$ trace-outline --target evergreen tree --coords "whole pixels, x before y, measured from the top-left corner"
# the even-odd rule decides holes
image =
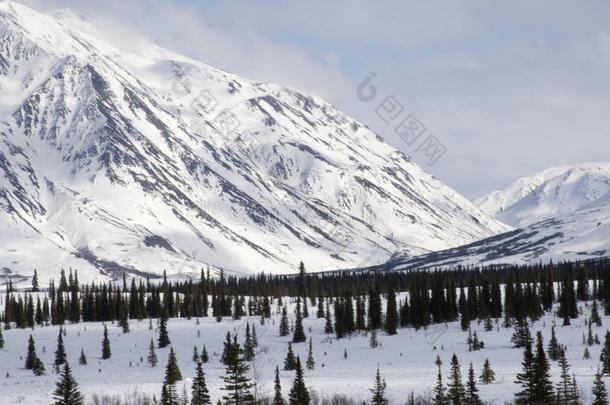
[[[59,373],[60,367],[58,367],[66,362],[66,354],[63,342],[62,332],[62,328],[60,326],[57,342],[57,347],[55,353],[55,358],[54,365],[57,372]]]
[[[465,401],[464,403],[468,405],[481,405],[483,404],[478,394],[478,388],[476,387],[476,383],[473,365],[470,363],[468,371],[468,375],[466,387]]]
[[[82,365],[87,365],[87,359],[85,355],[84,350],[85,349],[81,348],[81,353],[79,359],[79,364]]]
[[[152,338],[151,338],[149,347],[149,351],[147,357],[147,363],[152,367],[156,367],[156,366],[158,362],[157,356],[155,352],[155,346]]]
[[[288,322],[286,306],[282,306],[282,314],[279,327],[279,335],[283,337],[283,336],[287,336],[289,332],[289,326]]]
[[[305,342],[306,338],[303,327],[302,320],[301,305],[301,301],[300,297],[297,297],[296,311],[295,318],[295,327],[292,341],[295,343]]]
[[[202,363],[206,363],[209,361],[209,357],[206,346],[204,345],[202,350],[201,357],[201,361]]]
[[[602,365],[602,373],[610,376],[610,332],[607,330],[605,337],[604,343],[601,352],[600,357],[600,361]]]
[[[35,369],[34,368],[35,362],[37,358],[36,350],[35,347],[35,343],[32,335],[30,334],[28,342],[28,346],[25,364],[25,368],[29,370]]]
[[[246,332],[244,346],[244,360],[248,361],[252,361],[254,358],[254,346],[250,332],[250,327],[248,321],[246,324]]]
[[[56,389],[52,397],[55,399],[54,405],[83,405],[84,399],[78,388],[78,384],[71,374],[71,370],[68,363],[65,361],[60,379],[56,385]]]
[[[484,363],[482,372],[479,378],[479,381],[484,384],[488,384],[493,382],[494,380],[495,382],[495,373],[491,368],[490,363],[488,358],[487,357]]]
[[[0,324],[0,349],[4,348],[4,343],[5,345],[4,339],[2,333],[2,328]]]
[[[398,317],[396,301],[396,297],[394,292],[391,288],[388,293],[386,315],[384,329],[388,335],[395,335],[397,332],[398,321]]]
[[[369,344],[371,348],[376,348],[380,345],[379,344],[377,336],[377,333],[375,329],[374,328],[371,332],[371,336],[370,339]]]
[[[247,375],[249,369],[249,365],[244,360],[240,346],[237,340],[237,336],[234,336],[233,343],[229,348],[227,352],[225,376],[222,378],[226,385],[221,389],[228,392],[223,398],[226,404],[233,404],[235,405],[251,403],[255,399],[250,391],[253,385]]]
[[[514,348],[520,348],[526,346],[527,341],[531,341],[531,337],[527,320],[521,319],[515,323],[514,332],[511,338],[512,343]]]
[[[583,359],[590,359],[591,357],[591,355],[587,347],[586,346],[583,354]]]
[[[447,386],[448,390],[447,398],[452,405],[460,405],[464,400],[465,396],[465,392],[463,384],[461,378],[461,374],[459,362],[457,357],[454,353],[451,359],[451,369],[450,373],[449,382]]]
[[[597,374],[596,372],[592,390],[593,400],[592,405],[609,405],[608,398],[608,394],[604,382],[602,378],[602,373],[598,367]]]
[[[296,375],[291,389],[289,395],[289,405],[309,405],[310,399],[309,391],[307,390],[303,376],[303,370],[301,364],[300,359],[297,355],[296,362]]]
[[[315,366],[315,362],[313,357],[312,346],[312,339],[310,336],[308,352],[308,356],[306,362],[306,366],[308,370],[313,370]]]
[[[254,348],[258,347],[258,341],[256,329],[256,325],[254,323],[252,326],[252,344]],[[263,318],[261,319],[264,319],[264,315]]]
[[[535,403],[551,403],[553,400],[553,394],[554,392],[552,383],[550,379],[550,367],[544,351],[542,336],[541,331],[537,331],[537,340],[536,351],[534,359],[535,365],[534,371],[535,381]]]
[[[226,336],[225,341],[223,344],[223,352],[222,352],[220,360],[222,364],[227,365],[228,357],[229,353],[233,348],[233,341],[230,332],[227,332]]]
[[[516,402],[519,404],[535,404],[536,395],[535,376],[535,370],[534,357],[531,345],[531,340],[527,340],[524,348],[522,366],[522,372],[517,374],[515,383],[521,385],[522,390],[516,393]]]
[[[294,370],[296,366],[296,361],[292,347],[291,343],[288,344],[288,349],[286,357],[284,361],[284,370]]]
[[[197,361],[196,373],[192,383],[191,401],[191,405],[202,405],[211,404],[209,393],[205,380],[205,374],[203,370],[201,361]]]
[[[107,326],[104,323],[104,330],[102,346],[102,359],[107,359],[111,357],[111,352],[110,343]]]
[[[169,384],[174,384],[178,381],[182,380],[182,376],[178,364],[173,348],[171,348],[168,357],[168,362],[166,368],[165,381]]]
[[[193,351],[192,361],[196,363],[199,361],[199,356],[198,351],[196,346],[194,346]]]
[[[552,326],[551,331],[551,337],[549,341],[548,348],[548,355],[551,360],[556,361],[560,358],[561,347],[558,342],[556,338],[555,330],[554,326]]]
[[[438,355],[435,362],[438,368],[437,378],[437,382],[434,388],[435,395],[433,400],[434,405],[448,405],[448,400],[446,394],[445,387],[442,380],[442,374],[441,369],[442,361]]]
[[[560,370],[560,380],[557,385],[557,400],[558,404],[568,405],[574,400],[573,396],[571,379],[569,371],[569,365],[567,361],[564,348],[562,349],[559,356],[558,363]]]
[[[282,395],[281,388],[279,372],[279,368],[276,366],[274,382],[274,396],[273,400],[272,405],[285,405],[285,401]]]
[[[31,283],[32,285],[32,292],[39,292],[39,286],[37,270],[35,268]]]
[[[590,322],[594,322],[598,327],[603,325],[599,314],[598,309],[597,301],[593,301],[590,317]]]
[[[41,360],[37,357],[34,359],[34,363],[33,368],[32,370],[35,376],[40,376],[44,374],[45,374],[45,369],[44,365]]]
[[[163,315],[160,320],[159,334],[158,339],[158,347],[161,348],[167,347],[171,342],[171,341],[168,334],[167,327],[167,320]]]
[[[332,334],[333,332],[332,320],[331,318],[330,307],[328,301],[326,302],[325,321],[325,328],[324,330],[326,334]]]
[[[387,387],[385,380],[382,379],[380,375],[379,367],[377,367],[375,381],[374,385],[372,389],[370,389],[371,393],[373,394],[371,402],[373,404],[383,405],[384,404],[388,404],[388,401],[385,396],[385,391]]]

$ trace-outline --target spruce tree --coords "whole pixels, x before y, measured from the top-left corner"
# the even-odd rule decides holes
[[[53,395],[55,401],[53,405],[83,405],[84,399],[78,388],[78,384],[71,374],[71,370],[68,363],[65,362],[60,379],[56,385],[56,389]]]
[[[447,398],[451,404],[456,405],[460,405],[465,397],[465,392],[463,384],[461,378],[461,374],[459,362],[457,357],[454,353],[451,359],[451,369],[450,373],[449,382],[447,385],[448,389]]]
[[[296,362],[296,373],[294,381],[291,389],[289,395],[289,405],[309,405],[310,399],[309,391],[307,390],[303,376],[303,371],[300,359],[297,355]]]
[[[209,357],[206,346],[204,344],[201,355],[201,359],[202,363],[206,363],[209,361]]]
[[[196,363],[200,360],[199,357],[198,351],[196,346],[194,346],[193,350],[192,361]]]
[[[285,405],[285,401],[282,395],[281,388],[279,372],[279,370],[278,366],[276,366],[274,382],[274,395],[272,405]]]
[[[372,404],[377,404],[379,405],[388,404],[388,401],[385,396],[385,391],[387,387],[385,380],[382,379],[380,375],[379,367],[377,367],[376,375],[374,385],[370,390],[373,395],[371,401]]]
[[[288,349],[286,357],[284,361],[284,370],[294,370],[296,366],[296,361],[292,347],[292,345],[289,341],[288,348]]]
[[[600,357],[600,361],[602,365],[602,373],[610,376],[610,332],[607,330],[605,337],[604,343],[601,352]]]
[[[476,386],[476,382],[473,365],[470,363],[468,371],[468,375],[466,387],[465,404],[470,405],[482,405],[483,403],[480,398],[478,394],[478,389]]]
[[[375,329],[374,328],[371,332],[371,336],[369,342],[370,347],[372,348],[376,348],[380,345],[379,344],[377,336],[377,333]]]
[[[55,353],[55,359],[54,364],[56,372],[59,373],[60,369],[60,365],[64,364],[66,361],[66,354],[63,342],[62,332],[62,328],[60,326],[57,342],[57,347]]]
[[[527,320],[521,319],[515,323],[514,332],[511,338],[512,343],[514,348],[518,348],[525,347],[528,340],[531,340],[531,337],[528,325]]]
[[[252,361],[254,358],[254,345],[252,340],[252,336],[251,336],[249,323],[247,321],[246,326],[246,330],[244,346],[244,360],[248,361]]]
[[[388,293],[387,301],[387,305],[384,329],[388,335],[395,335],[397,332],[398,321],[398,317],[396,301],[396,297],[394,292],[391,288]]]
[[[4,339],[2,333],[2,327],[0,324],[0,349],[4,348],[4,343],[5,345]]]
[[[438,354],[435,363],[438,368],[437,378],[437,382],[434,388],[434,397],[433,401],[434,405],[444,405],[448,404],[445,387],[442,380],[442,374],[441,370],[442,362]]]
[[[249,403],[255,400],[250,390],[253,385],[247,375],[250,367],[244,360],[240,346],[237,340],[237,336],[234,336],[232,345],[228,348],[226,356],[226,369],[225,376],[222,378],[226,385],[220,389],[227,391],[227,394],[222,397],[226,404],[232,404],[236,405]]]
[[[333,329],[331,316],[330,307],[328,301],[326,302],[325,321],[325,327],[324,332],[327,334],[332,334],[334,330]]]
[[[35,268],[34,273],[31,281],[32,287],[32,292],[39,292],[39,286],[37,270]]]
[[[602,326],[602,322],[599,314],[598,309],[597,301],[593,301],[593,303],[590,316],[590,321],[596,323],[597,327]]]
[[[551,331],[551,337],[549,341],[548,348],[548,355],[551,360],[556,361],[559,359],[561,348],[556,338],[555,330],[554,326],[552,326]]]
[[[85,355],[84,350],[85,349],[81,348],[81,353],[79,359],[79,364],[82,365],[87,365],[87,359]]]
[[[553,400],[553,395],[554,391],[552,383],[550,379],[550,366],[545,353],[543,345],[542,335],[539,330],[537,333],[537,340],[536,351],[534,359],[535,365],[534,371],[535,379],[535,403],[551,403]]]
[[[25,364],[25,368],[29,370],[33,369],[34,363],[35,360],[37,356],[36,355],[35,343],[33,338],[31,334],[30,334],[28,342],[28,347],[27,351]]]
[[[157,356],[155,352],[155,346],[152,338],[151,338],[149,347],[149,351],[147,357],[147,363],[152,367],[156,367],[156,366],[158,362]]]
[[[168,362],[166,368],[165,381],[170,384],[174,384],[178,381],[182,380],[182,376],[178,364],[173,348],[171,348],[168,357]]]
[[[283,336],[287,336],[289,332],[289,326],[288,322],[286,306],[282,306],[282,314],[279,327],[279,335],[283,337]]]
[[[44,365],[40,359],[41,358],[36,357],[34,360],[33,370],[32,368],[32,370],[35,376],[40,376],[44,374],[45,374],[45,369]]]
[[[167,327],[167,320],[163,315],[160,320],[159,334],[158,339],[158,347],[161,348],[167,347],[171,342],[171,341],[168,334]]]
[[[292,341],[295,343],[305,342],[306,338],[302,322],[301,301],[300,297],[297,297],[297,301],[295,319],[295,327]]]
[[[310,336],[308,352],[308,356],[306,362],[306,366],[308,370],[313,370],[315,366],[315,362],[313,357],[312,346],[312,339]]]
[[[479,381],[483,384],[487,384],[491,383],[496,380],[495,379],[495,373],[492,369],[488,358],[487,357],[484,363],[482,372],[479,378]]]
[[[233,344],[232,338],[230,332],[227,332],[226,336],[225,341],[223,344],[223,352],[222,352],[220,360],[222,364],[227,365],[227,361],[229,353],[233,348],[232,346]]]
[[[560,370],[560,380],[557,385],[557,403],[568,405],[572,400],[571,383],[571,379],[569,371],[569,365],[567,361],[564,348],[562,349],[559,356],[558,363]]]
[[[207,387],[205,380],[205,374],[203,371],[201,360],[197,362],[195,377],[193,378],[191,396],[191,405],[204,405],[211,404],[210,396]]]
[[[527,339],[524,349],[522,365],[522,372],[517,374],[516,377],[515,383],[521,385],[522,390],[515,394],[516,402],[520,404],[534,404],[536,399],[535,372],[534,356],[532,350],[531,340]]]
[[[107,326],[104,323],[104,330],[102,346],[102,359],[107,359],[111,357],[111,352],[110,343]]]
[[[608,398],[608,394],[604,382],[602,378],[602,373],[598,367],[595,377],[593,385],[592,392],[593,398],[592,405],[609,405]]]

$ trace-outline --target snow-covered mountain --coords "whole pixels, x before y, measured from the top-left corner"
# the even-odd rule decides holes
[[[610,200],[610,162],[591,163],[550,168],[531,176],[521,178],[506,188],[500,191],[494,191],[480,199],[475,201],[476,205],[489,215],[494,216],[499,220],[514,227],[522,227],[543,220],[567,214],[596,205],[602,205]]]
[[[392,270],[421,269],[442,267],[449,268],[459,266],[482,266],[494,264],[527,264],[545,263],[551,260],[555,262],[566,260],[570,261],[594,259],[610,257],[610,200],[603,202],[599,200],[592,207],[554,218],[543,220],[519,229],[459,247],[413,257],[406,255],[397,254],[384,265],[371,267],[370,269],[385,269]]]
[[[82,280],[124,271],[152,273],[193,273],[204,265],[240,272],[293,272],[301,259],[312,269],[351,267],[383,261],[397,250],[415,254],[457,246],[505,231],[508,227],[484,214],[469,201],[425,171],[362,125],[319,98],[277,85],[248,80],[150,44],[140,43],[138,52],[125,53],[99,40],[87,30],[88,23],[67,10],[49,17],[14,2],[0,2],[0,212],[1,236],[0,267],[6,273],[30,275],[34,269],[55,274],[60,267],[76,267]]]

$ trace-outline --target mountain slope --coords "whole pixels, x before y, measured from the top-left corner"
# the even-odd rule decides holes
[[[374,269],[404,270],[409,269],[422,269],[440,267],[473,266],[482,266],[494,264],[518,264],[568,260],[573,261],[610,257],[610,204],[601,205],[597,207],[580,210],[573,213],[535,223],[519,229],[459,247],[412,257],[405,255],[397,255],[381,266],[375,266]]]
[[[382,261],[398,250],[415,254],[464,244],[508,230],[386,143],[367,128],[319,98],[276,85],[247,80],[150,44],[142,44],[138,53],[126,54],[83,31],[89,24],[67,11],[48,17],[11,1],[0,4],[0,223],[5,231],[0,263],[5,274],[30,274],[34,268],[55,274],[60,266],[79,268],[79,277],[86,279],[123,273],[197,273],[204,264],[239,272],[293,272],[301,259],[315,269],[350,267]]]
[[[493,192],[474,202],[485,212],[503,222],[515,227],[522,227],[542,220],[559,216],[587,208],[598,201],[601,205],[610,192],[610,163],[590,163],[550,168],[534,175],[522,178],[503,190]]]

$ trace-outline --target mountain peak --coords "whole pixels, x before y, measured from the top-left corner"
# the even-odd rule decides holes
[[[503,190],[493,192],[475,201],[475,204],[485,212],[510,225],[520,227],[542,220],[574,212],[595,203],[600,198],[610,192],[610,162],[597,162],[551,167],[533,175],[521,178]]]
[[[146,51],[134,55],[113,48],[92,35],[72,28],[73,15],[64,13],[54,19],[21,6],[3,3],[1,10],[11,9],[0,22],[0,88],[4,89],[0,115],[0,219],[7,227],[10,244],[0,257],[4,267],[15,273],[29,272],[34,268],[55,273],[60,266],[78,268],[83,278],[108,277],[124,272],[161,274],[165,269],[170,273],[197,274],[203,265],[243,272],[295,272],[301,259],[312,269],[345,268],[381,262],[397,251],[416,254],[463,244],[510,229],[485,214],[361,124],[320,98],[277,85],[245,79],[150,44],[141,44]],[[34,245],[43,255],[29,255]]]

